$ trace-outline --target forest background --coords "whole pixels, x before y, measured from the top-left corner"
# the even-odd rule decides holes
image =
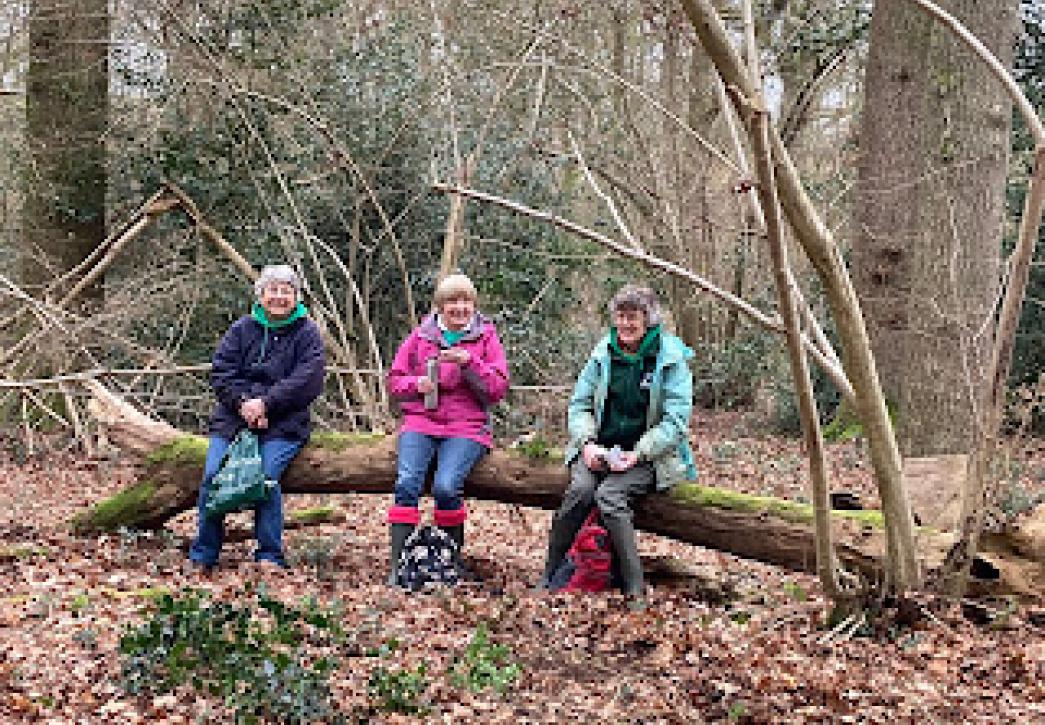
[[[91,315],[48,324],[4,358],[9,375],[90,369],[169,368],[207,362],[217,337],[247,306],[249,283],[186,214],[158,214],[149,231],[118,239],[149,198],[171,181],[193,202],[198,216],[253,265],[285,259],[304,270],[313,313],[337,343],[331,362],[360,372],[340,375],[323,417],[332,428],[384,428],[391,413],[375,375],[427,307],[434,279],[449,265],[472,275],[505,341],[522,398],[526,386],[568,386],[604,324],[603,301],[622,281],[651,278],[669,303],[674,327],[696,351],[697,400],[706,407],[738,408],[761,402],[778,430],[798,432],[798,418],[783,348],[776,338],[678,280],[622,258],[540,220],[433,193],[432,182],[458,183],[555,214],[685,268],[771,313],[776,302],[762,231],[740,192],[754,172],[741,173],[715,74],[680,6],[616,3],[593,7],[537,3],[528,15],[497,7],[327,2],[151,3],[4,4],[1,260],[7,279],[33,295]],[[1008,101],[945,32],[933,29],[922,57],[937,66],[904,114],[908,141],[901,140],[886,91],[865,87],[869,53],[870,3],[756,2],[755,21],[770,108],[812,196],[852,265],[890,404],[899,407],[903,450],[920,455],[961,448],[964,438],[943,401],[910,392],[943,377],[955,410],[968,412],[976,374],[977,327],[997,297],[1000,260],[1013,243],[1034,147],[1018,114],[1009,137]],[[1042,105],[1041,3],[1025,2],[966,22],[1010,63],[1034,107]],[[195,430],[207,408],[205,380],[150,379],[150,407]],[[1017,338],[1010,387],[1035,383],[1041,370],[1037,266]],[[115,237],[124,245],[96,280],[65,300],[80,262]],[[798,283],[831,338],[833,328],[813,271],[795,254]],[[933,27],[926,17],[892,11],[900,19],[886,56]],[[817,386],[823,420],[832,420],[840,396],[820,374]],[[892,341],[923,338],[934,362]],[[503,436],[534,429],[531,421],[504,421]],[[893,227],[879,234],[878,208],[891,210]],[[867,95],[872,95],[872,124],[860,124]],[[6,417],[19,410],[16,396],[6,395]]]
[[[606,323],[605,301],[625,281],[647,281],[663,294],[672,326],[695,351],[695,428],[707,479],[749,493],[810,500],[795,387],[783,336],[649,263],[652,258],[689,271],[772,317],[779,303],[763,214],[752,201],[755,173],[743,127],[683,4],[621,0],[606,3],[350,2],[339,0],[79,0],[0,1],[0,349],[0,410],[8,455],[14,467],[63,455],[90,468],[106,455],[81,382],[98,379],[143,410],[189,432],[202,432],[212,402],[205,366],[220,334],[248,308],[250,267],[288,260],[304,273],[310,310],[328,338],[331,368],[327,393],[316,408],[321,430],[393,431],[394,413],[381,376],[402,336],[425,314],[439,274],[459,268],[478,283],[482,310],[497,323],[512,368],[513,391],[494,413],[498,440],[538,451],[562,446],[565,400],[573,380]],[[854,280],[902,453],[911,458],[968,452],[1002,290],[1034,161],[1034,138],[1004,92],[953,37],[906,1],[757,0],[746,19],[744,2],[713,2],[748,61],[755,47],[770,114]],[[1045,289],[1039,244],[1016,337],[1005,422],[1007,446],[991,507],[999,518],[1018,517],[1045,501],[1045,462],[1038,460]],[[1009,67],[1035,110],[1045,106],[1045,4],[1037,0],[942,2]],[[839,484],[877,506],[858,427],[830,375],[814,365],[813,386]],[[830,343],[839,344],[822,281],[785,230],[797,286]],[[440,191],[448,183],[545,213],[544,218]],[[105,480],[90,485],[92,495],[116,490]]]

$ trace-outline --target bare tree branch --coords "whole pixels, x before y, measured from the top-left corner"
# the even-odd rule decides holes
[[[552,224],[580,237],[590,240],[610,249],[620,255],[686,280],[728,305],[734,307],[759,325],[774,332],[783,333],[783,326],[780,318],[767,315],[740,298],[720,288],[691,271],[680,266],[644,252],[640,252],[576,223],[548,212],[539,210],[496,196],[472,189],[467,189],[437,182],[432,188],[443,193],[461,194],[477,200],[493,204],[522,215],[542,220]],[[818,347],[803,336],[803,346],[836,385],[844,397],[851,400],[854,393],[852,387],[841,368],[830,361]]]
[[[913,3],[937,19],[982,60],[1005,89],[1028,126],[1037,146],[1045,146],[1045,125],[1011,73],[977,37],[966,28],[952,15],[929,0],[901,0]]]
[[[600,188],[585,160],[581,150],[572,131],[567,128],[567,134],[577,162],[594,193],[603,200],[621,233],[633,249],[641,252],[645,251],[642,244],[631,232],[621,215],[614,200]]]

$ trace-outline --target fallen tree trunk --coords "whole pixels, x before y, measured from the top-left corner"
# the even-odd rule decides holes
[[[685,483],[668,493],[647,495],[636,510],[635,524],[645,531],[795,570],[816,573],[816,556],[812,506]],[[176,515],[194,506],[207,447],[206,439],[185,434],[164,423],[149,419],[95,382],[92,412],[104,425],[110,442],[143,461],[138,482],[77,516],[72,525],[84,534],[121,528],[159,528]],[[392,493],[395,476],[394,437],[318,433],[289,467],[280,483],[284,493]],[[515,451],[493,451],[474,469],[466,484],[467,497],[553,509],[558,506],[568,482],[563,463],[547,458],[536,459]],[[872,581],[880,581],[886,541],[879,511],[836,511],[832,517],[838,543],[838,557],[846,567]],[[1045,591],[1045,561],[1024,559],[1009,552],[978,563],[985,577],[979,591],[1014,593],[1034,596]],[[954,537],[923,529],[918,537],[924,562],[929,568],[940,564]]]

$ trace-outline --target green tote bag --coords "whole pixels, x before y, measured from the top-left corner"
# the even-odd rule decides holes
[[[265,478],[258,439],[254,433],[245,429],[238,434],[225,452],[221,467],[212,480],[205,506],[207,517],[218,517],[230,512],[251,508],[267,499],[276,482]]]

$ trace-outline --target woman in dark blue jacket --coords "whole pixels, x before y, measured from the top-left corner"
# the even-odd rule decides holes
[[[207,517],[204,507],[209,486],[232,439],[247,426],[257,434],[266,478],[278,482],[286,467],[306,442],[311,430],[309,405],[323,391],[325,359],[320,332],[300,300],[301,283],[294,270],[285,264],[264,267],[255,285],[256,299],[251,314],[238,319],[223,336],[213,357],[211,380],[217,401],[210,423],[208,452],[198,500],[198,531],[189,553],[190,560],[208,572],[218,561],[224,530],[222,517]],[[255,530],[258,544],[254,560],[286,567],[282,545],[283,517],[280,487],[275,485],[266,501],[255,507]]]

